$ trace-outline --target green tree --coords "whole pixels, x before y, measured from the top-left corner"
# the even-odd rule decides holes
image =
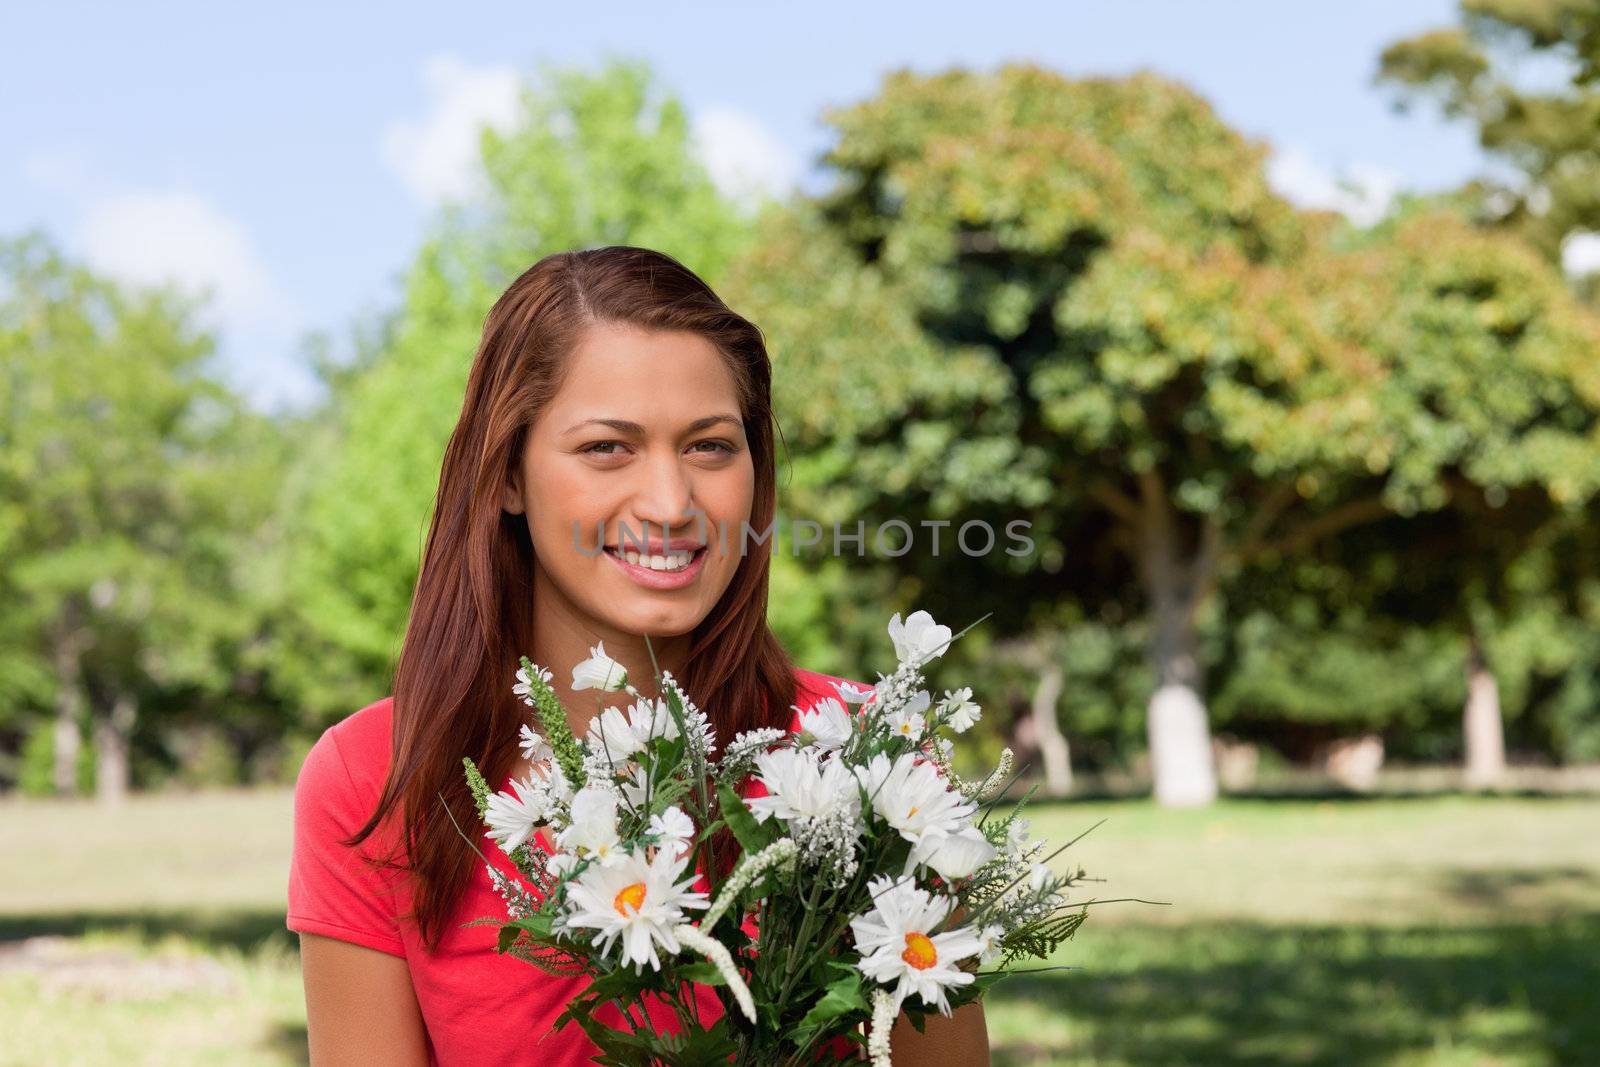
[[[523,89],[520,120],[505,134],[486,128],[481,134],[483,196],[445,209],[406,275],[403,304],[360,367],[340,377],[325,416],[329,429],[308,454],[288,571],[288,605],[276,656],[283,679],[313,722],[338,717],[386,692],[404,628],[445,444],[456,419],[485,314],[504,288],[531,264],[552,251],[630,243],[672,254],[716,285],[747,238],[748,224],[743,212],[720,195],[692,148],[688,120],[681,103],[661,89],[643,63],[615,60],[597,72],[548,67]]]
[[[1158,797],[1169,804],[1205,803],[1215,794],[1206,715],[1203,625],[1218,609],[1217,586],[1250,567],[1270,566],[1362,524],[1445,506],[1454,480],[1480,487],[1529,480],[1574,499],[1593,490],[1592,375],[1580,364],[1594,324],[1551,295],[1537,262],[1441,213],[1425,213],[1361,242],[1325,214],[1300,214],[1267,188],[1263,148],[1228,129],[1196,94],[1152,75],[1074,81],[1027,65],[1008,65],[993,73],[890,74],[875,98],[834,112],[836,188],[771,225],[740,273],[743,298],[786,360],[801,498],[826,517],[894,514],[912,521],[1032,518],[1037,557],[912,555],[894,563],[925,600],[973,613],[992,608],[1002,639],[1057,625],[1070,606],[1124,608],[1134,587],[1149,617],[1148,658],[1155,685],[1146,716]],[[1475,293],[1468,264],[1492,258],[1539,281],[1526,292]],[[1536,419],[1547,394],[1580,419],[1542,428]],[[1479,373],[1500,358],[1511,367]]]
[[[10,710],[54,708],[56,789],[74,793],[82,728],[90,727],[96,752],[96,788],[104,800],[118,801],[130,785],[130,748],[137,726],[205,707],[221,715],[257,621],[247,605],[248,563],[263,532],[277,478],[272,428],[205,373],[213,339],[194,325],[193,303],[166,290],[127,291],[64,259],[42,234],[0,242],[0,538],[4,546],[0,689]]]
[[[1484,222],[1516,230],[1553,262],[1560,262],[1567,239],[1600,232],[1600,8],[1590,0],[1460,0],[1460,25],[1427,31],[1389,45],[1382,53],[1376,80],[1396,90],[1395,108],[1404,112],[1419,102],[1432,101],[1447,118],[1475,125],[1482,149],[1516,178],[1485,175],[1467,186]],[[1591,303],[1600,298],[1600,272],[1582,282]]]
[[[1561,263],[1565,253],[1600,246],[1600,8],[1586,0],[1462,0],[1459,25],[1430,31],[1393,43],[1382,52],[1376,80],[1395,89],[1398,111],[1426,101],[1436,104],[1446,119],[1471,123],[1486,154],[1502,167],[1502,176],[1481,176],[1459,192],[1481,224],[1521,235],[1550,262]],[[1501,654],[1502,662],[1533,664],[1549,660],[1553,649],[1575,647],[1564,637],[1600,626],[1600,611],[1565,588],[1538,589],[1521,589],[1529,618],[1505,616],[1508,626],[1564,635],[1563,640],[1539,642],[1540,655]],[[1576,556],[1592,558],[1594,547],[1577,544],[1600,524],[1600,500],[1593,500],[1582,518],[1554,518],[1564,532],[1543,531],[1539,540],[1565,543]],[[1498,707],[1497,693],[1478,641],[1471,642],[1479,679],[1473,690],[1479,709]],[[1600,272],[1574,263],[1572,284],[1590,306],[1600,308]],[[1574,679],[1600,671],[1600,663],[1577,656],[1566,658]],[[1555,575],[1562,569],[1527,565],[1523,572]],[[1492,779],[1492,758],[1477,774]],[[1548,615],[1558,604],[1568,613],[1558,618]],[[1474,707],[1469,703],[1465,719],[1474,722]],[[1479,736],[1490,737],[1494,731],[1482,726]],[[1469,766],[1475,746],[1468,745]]]

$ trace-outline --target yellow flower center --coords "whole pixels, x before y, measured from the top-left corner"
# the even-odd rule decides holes
[[[614,899],[614,908],[620,915],[627,916],[628,912],[624,906],[630,906],[636,914],[641,909],[646,893],[646,887],[644,882],[636,882],[625,887],[617,893]]]
[[[908,818],[916,814],[919,809],[916,805],[910,807],[907,813],[907,818]]]
[[[920,932],[909,932],[904,935],[906,948],[902,954],[902,959],[917,970],[924,970],[937,964],[937,951],[930,939]]]

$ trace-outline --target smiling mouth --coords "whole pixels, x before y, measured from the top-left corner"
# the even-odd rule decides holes
[[[687,570],[705,550],[705,546],[701,546],[691,551],[682,550],[659,553],[642,553],[630,547],[619,548],[615,546],[606,546],[605,550],[607,554],[631,564],[666,573],[670,573]]]

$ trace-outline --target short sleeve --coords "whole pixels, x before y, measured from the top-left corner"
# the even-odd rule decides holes
[[[340,843],[365,824],[377,798],[361,795],[350,772],[332,728],[312,746],[295,782],[293,844],[288,886],[287,929],[316,934],[351,942],[401,957],[406,955],[398,924],[397,885],[402,872],[369,864],[363,855],[380,847],[381,833],[375,833],[355,848]]]

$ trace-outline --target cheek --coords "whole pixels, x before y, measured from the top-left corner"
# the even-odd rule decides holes
[[[728,470],[711,490],[717,500],[714,506],[735,518],[749,518],[750,508],[755,501],[755,469],[750,464],[750,456],[747,452],[744,461],[732,470]]]
[[[732,523],[736,530],[738,521],[748,519],[752,511],[754,492],[753,471],[747,458],[744,463],[706,478],[697,489],[698,504],[715,520]]]
[[[530,533],[536,552],[547,559],[554,559],[560,551],[572,556],[576,547],[597,548],[600,523],[611,516],[611,505],[597,493],[594,478],[584,478],[580,472],[562,470],[562,464],[552,464],[538,478],[529,480],[527,499]]]
[[[744,469],[725,472],[700,495],[700,505],[708,516],[710,526],[703,532],[710,544],[712,553],[711,566],[721,576],[718,581],[728,581],[751,546],[744,538],[759,535],[759,530],[747,536],[744,524],[751,521],[754,495],[753,475],[747,463]]]

